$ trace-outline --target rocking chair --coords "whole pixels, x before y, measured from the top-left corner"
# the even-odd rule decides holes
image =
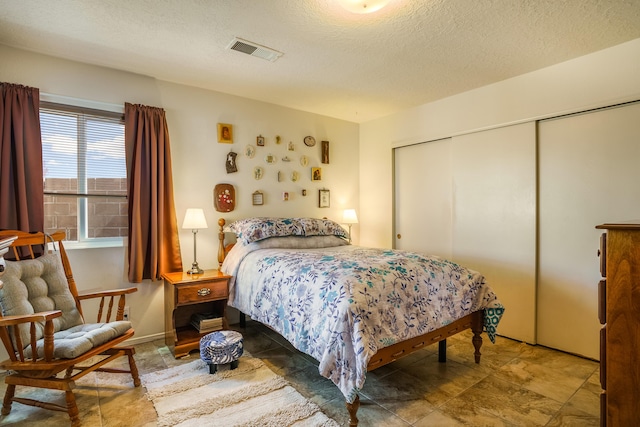
[[[73,427],[80,425],[79,413],[73,391],[76,380],[94,371],[131,374],[135,388],[140,384],[132,346],[118,346],[131,337],[135,334],[130,322],[124,320],[125,295],[138,291],[135,287],[110,291],[101,291],[79,296],[62,241],[66,235],[62,230],[50,235],[17,231],[0,231],[0,242],[7,242],[14,238],[4,258],[0,250],[0,337],[10,358],[0,363],[0,368],[9,371],[4,380],[7,386],[1,411],[2,415],[8,415],[14,402],[56,411],[68,412]],[[66,406],[15,396],[16,386],[27,386],[65,391]],[[92,298],[100,298],[96,323],[85,323],[80,302]],[[124,355],[128,358],[129,370],[102,367],[108,363]],[[51,241],[54,250],[50,252],[47,240]]]

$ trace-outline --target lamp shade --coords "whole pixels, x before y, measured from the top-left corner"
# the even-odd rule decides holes
[[[182,227],[184,229],[204,229],[208,228],[203,209],[197,208],[189,208],[186,212]]]
[[[347,224],[354,224],[358,223],[358,220],[355,209],[345,209],[343,213],[343,218],[342,223]]]
[[[375,12],[381,9],[388,4],[390,0],[339,0],[338,3],[345,9],[350,12],[362,14]]]

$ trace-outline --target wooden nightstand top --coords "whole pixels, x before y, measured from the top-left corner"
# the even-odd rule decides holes
[[[640,220],[631,220],[629,221],[624,221],[612,223],[607,223],[599,225],[594,228],[598,229],[608,229],[635,230],[640,229]]]
[[[222,273],[216,269],[212,269],[210,270],[206,270],[201,274],[189,274],[185,272],[165,273],[162,275],[163,279],[172,284],[187,283],[192,283],[201,281],[214,280],[226,280],[232,277]]]

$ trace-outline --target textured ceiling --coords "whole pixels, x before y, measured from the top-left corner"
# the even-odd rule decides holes
[[[0,44],[156,77],[160,79],[219,91],[355,122],[363,122],[568,60],[640,37],[640,0],[391,0],[387,7],[373,14],[359,15],[347,12],[332,0],[0,0]],[[231,40],[237,36],[285,53],[275,63],[226,49]]]

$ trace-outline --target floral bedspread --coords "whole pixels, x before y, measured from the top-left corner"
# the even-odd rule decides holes
[[[481,274],[440,258],[405,251],[365,248],[350,245],[319,249],[261,249],[254,244],[237,248],[239,253],[224,260],[223,271],[234,276],[229,304],[256,320],[273,328],[301,351],[319,360],[319,372],[338,386],[348,402],[352,402],[364,384],[369,360],[381,348],[437,329],[477,310],[485,308],[485,330],[492,342],[495,338],[495,330],[504,308]]]

